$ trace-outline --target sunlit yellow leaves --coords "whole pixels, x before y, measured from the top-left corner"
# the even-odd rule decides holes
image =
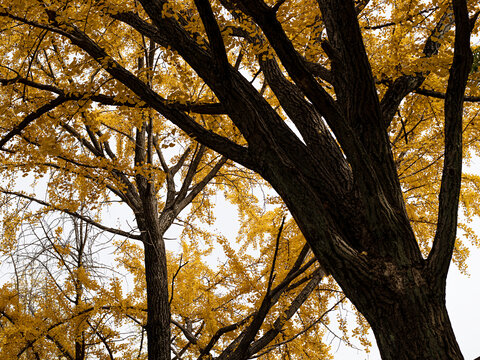
[[[117,291],[114,286],[110,289],[104,282],[110,275],[100,280],[97,266],[92,260],[91,246],[98,247],[91,241],[97,236],[89,232],[87,224],[73,225],[74,235],[70,232],[72,223],[63,223],[67,230],[56,221],[48,224],[43,217],[39,225],[32,224],[30,230],[23,233],[26,238],[20,238],[18,247],[12,254],[16,259],[16,278],[0,289],[0,306],[2,330],[0,340],[4,346],[0,348],[1,358],[12,359],[23,353],[26,358],[38,357],[45,358],[54,358],[67,353],[73,357],[77,345],[86,348],[88,354],[102,358],[105,353],[99,333],[112,353],[121,353],[125,348],[125,344],[116,345],[114,341],[119,339],[121,328],[125,322],[125,312],[131,308],[122,296],[122,291]],[[57,266],[52,266],[57,259]],[[122,286],[117,282],[117,289]]]
[[[232,120],[226,115],[194,113],[192,105],[220,103],[222,96],[207,79],[203,80],[160,36],[150,39],[110,16],[126,10],[153,24],[136,1],[104,1],[6,1],[1,1],[0,34],[0,130],[3,137],[26,117],[59,95],[69,101],[39,117],[7,144],[2,164],[6,177],[14,184],[19,174],[47,188],[40,200],[17,190],[17,194],[47,207],[24,216],[17,206],[2,208],[2,251],[7,254],[14,252],[22,223],[36,224],[49,209],[80,214],[86,209],[99,211],[88,216],[92,223],[114,201],[124,202],[129,216],[142,223],[146,200],[139,195],[150,192],[151,220],[179,206],[174,197],[194,191],[221,158],[208,148],[198,159],[199,145],[148,106],[148,96],[141,100],[111,76],[122,66],[159,97],[159,105],[182,114],[211,132],[251,149]],[[168,253],[168,277],[173,319],[187,328],[202,330],[191,354],[197,354],[219,328],[245,319],[245,323],[223,337],[214,349],[218,354],[244,329],[271,289],[281,284],[303,249],[304,240],[280,199],[257,175],[228,161],[211,182],[192,197],[177,220],[182,228],[175,236],[179,249]],[[72,260],[78,249],[62,240],[66,232],[55,231],[47,249],[55,259],[55,269],[63,272],[59,280],[50,274],[37,283],[45,298],[37,297],[35,311],[26,308],[29,276],[23,276],[8,307],[12,317],[5,337],[20,344],[49,335],[62,340],[68,352],[83,333],[95,338],[94,328],[110,339],[118,337],[111,324],[101,320],[106,313],[119,325],[127,317],[136,323],[136,338],[143,333],[146,320],[145,280],[142,248],[131,240],[115,240],[116,259],[134,285],[129,290],[120,276],[111,278],[104,284],[85,263]],[[404,75],[425,77],[422,88],[444,94],[452,55],[453,28],[447,22],[437,27],[449,4],[443,1],[372,1],[356,10],[380,99],[395,80]],[[437,222],[438,196],[443,160],[443,100],[413,93],[403,100],[388,130],[408,215],[424,255],[429,252]],[[259,27],[239,10],[232,10],[230,2],[210,1],[231,66],[237,66],[246,86],[249,81],[284,120],[289,121],[281,104],[265,81],[258,62],[276,56]],[[318,346],[323,329],[317,315],[327,311],[337,289],[328,278],[289,322],[285,312],[314,272],[314,266],[302,273],[302,283],[283,294],[268,315],[260,333],[266,333],[277,324],[285,325],[276,341],[298,358],[326,358],[327,347]],[[320,45],[328,38],[316,1],[291,0],[283,2],[269,1],[289,39],[301,59],[330,68],[330,60]],[[193,1],[175,0],[164,4],[162,18],[178,24],[202,53],[213,52]],[[221,192],[237,210],[241,229],[236,242],[212,230],[215,223],[215,196]],[[465,219],[460,226],[465,239],[479,245],[468,220],[480,214],[478,196],[479,178],[465,174],[462,198]],[[466,159],[479,152],[478,104],[465,105],[464,139]],[[107,55],[95,61],[65,36],[74,29],[85,32]],[[466,270],[467,246],[458,241],[453,258],[462,271]],[[352,334],[367,346],[365,319],[358,317]],[[127,357],[135,357],[138,341],[132,340],[117,346]],[[475,69],[468,87],[469,95],[478,95],[480,78]],[[180,328],[173,327],[175,347],[187,346],[187,341]],[[425,55],[425,42],[428,38],[441,46],[438,54]],[[145,236],[134,226],[132,238],[145,240]],[[320,82],[332,95],[336,84]],[[41,356],[58,356],[58,349],[45,351]],[[212,256],[222,259],[216,266],[207,265]],[[28,329],[17,324],[28,320],[36,324]],[[340,317],[340,327],[348,333],[346,322]],[[39,313],[48,320],[36,325]],[[188,165],[198,160],[198,166],[191,172]],[[101,351],[96,347],[91,353],[101,358]],[[280,223],[287,218],[280,237]],[[280,68],[288,80],[288,75],[278,60]],[[27,351],[42,351],[31,347]]]

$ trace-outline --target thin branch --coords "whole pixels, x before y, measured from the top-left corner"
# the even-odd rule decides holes
[[[104,345],[107,350],[108,354],[109,354],[110,360],[114,360],[114,357],[113,352],[110,346],[107,341],[107,338],[101,334],[101,333],[96,326],[95,328],[88,319],[86,322],[88,322],[87,323],[95,333]]]
[[[145,330],[143,326],[141,329],[141,337],[140,344],[138,352],[137,359],[139,359],[141,355],[143,347],[145,332]]]
[[[228,159],[223,156],[221,158],[203,179],[196,184],[187,196],[183,200],[178,203],[178,209],[182,209],[186,206],[193,201],[193,200],[206,186],[215,176]]]
[[[170,319],[171,323],[178,327],[183,333],[187,339],[189,341],[193,344],[197,344],[198,341],[194,334],[178,322],[173,319]]]
[[[254,316],[254,313],[235,323],[221,328],[217,330],[215,334],[214,334],[205,348],[201,349],[200,355],[197,360],[209,359],[209,353],[216,343],[217,343],[221,336],[229,332],[233,331],[237,329],[243,325],[253,316]]]
[[[253,342],[249,348],[249,354],[255,354],[269,344],[281,331],[285,323],[293,317],[293,316],[304,303],[323,278],[323,272],[321,268],[318,268],[314,273],[312,278],[308,284],[304,287],[291,303],[289,307],[276,319],[271,329],[269,330],[261,337],[257,341]],[[320,319],[324,317],[328,311],[320,316]],[[302,332],[297,334],[294,338],[300,336]],[[336,305],[335,306],[330,309],[333,309]]]
[[[90,218],[72,211],[65,209],[59,208],[49,203],[33,197],[24,194],[19,192],[14,192],[1,189],[0,188],[0,192],[5,194],[17,196],[26,199],[30,200],[46,207],[52,208],[53,210],[60,211],[67,214],[82,220],[102,230],[109,232],[113,234],[120,235],[132,239],[141,240],[141,235],[134,234],[126,232],[121,230],[108,227],[101,224],[95,221]]]
[[[278,253],[280,240],[284,225],[285,221],[285,217],[283,217],[277,236],[276,241],[275,249],[271,267],[270,275],[269,276],[267,288],[266,292],[266,296],[270,296],[271,289],[274,279],[275,275],[274,274],[275,269],[275,265]]]
[[[62,104],[69,100],[64,97],[58,95],[58,97],[44,105],[28,115],[8,133],[0,140],[0,149],[2,149],[5,144],[16,135],[18,135],[31,123],[38,118]]]
[[[415,93],[426,96],[440,99],[444,99],[446,98],[446,94],[432,90],[424,89],[420,88],[416,90],[415,89]],[[480,102],[480,96],[469,96],[465,95],[463,101],[466,102]]]
[[[176,202],[179,202],[184,200],[187,194],[189,188],[197,171],[198,167],[206,149],[205,145],[197,145],[193,158],[190,163],[186,174],[181,187],[177,195]]]
[[[285,341],[280,342],[267,349],[261,353],[257,354],[254,356],[250,356],[250,358],[258,358],[266,354],[274,349],[292,341],[307,332],[313,327],[322,321],[325,316],[332,311],[341,303],[347,298],[344,296],[333,305],[326,311],[317,319],[312,323],[304,329]]]
[[[135,108],[148,108],[151,106],[140,100],[132,99],[121,101],[112,96],[103,94],[81,93],[76,92],[74,93],[67,92],[55,86],[48,84],[44,84],[33,81],[17,75],[16,77],[8,79],[6,78],[0,78],[0,84],[6,86],[16,84],[20,84],[41,90],[47,91],[64,97],[67,101],[90,100],[102,105]],[[192,101],[182,102],[169,100],[169,105],[176,110],[200,114],[215,115],[221,115],[226,113],[222,103],[206,102],[190,102]]]
[[[183,255],[180,256],[179,265],[175,273],[172,278],[171,287],[171,296],[169,302],[169,304],[171,304],[173,300],[174,294],[174,288],[175,280],[181,269],[188,264],[188,261],[182,264],[182,261]]]

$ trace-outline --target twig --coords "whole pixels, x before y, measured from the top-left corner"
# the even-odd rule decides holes
[[[267,297],[270,296],[271,289],[274,279],[275,262],[278,255],[279,244],[285,221],[285,216],[282,220],[276,240],[276,243],[275,250],[270,273],[268,283],[266,294]]]
[[[182,263],[183,254],[181,254],[178,268],[173,276],[171,286],[171,295],[170,297],[169,304],[171,304],[173,300],[174,292],[174,283],[177,276],[182,268],[188,264],[188,261],[183,264]]]

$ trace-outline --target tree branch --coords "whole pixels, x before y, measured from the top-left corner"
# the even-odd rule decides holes
[[[187,340],[193,344],[197,344],[198,341],[196,337],[186,328],[178,322],[173,319],[170,319],[171,323],[178,327],[180,329],[187,339]]]
[[[226,157],[222,156],[220,160],[215,164],[206,176],[193,187],[185,198],[178,204],[178,209],[182,209],[192,202],[193,200],[205,187],[215,176],[221,168],[228,160]]]
[[[285,217],[283,217],[277,236],[275,245],[275,249],[271,267],[271,269],[267,285],[266,296],[270,296],[271,288],[275,277],[274,272],[275,274],[275,265],[278,253],[280,240],[283,229],[285,222]]]
[[[69,100],[64,97],[60,96],[54,99],[47,103],[28,115],[8,133],[0,140],[0,151],[6,143],[16,135],[18,135],[31,123],[38,118],[62,104]]]
[[[441,99],[446,99],[446,94],[437,91],[419,88],[415,90],[415,93],[426,96]],[[480,102],[480,96],[464,96],[463,102]]]
[[[141,240],[141,235],[134,234],[126,232],[121,230],[108,227],[96,222],[90,218],[69,210],[56,207],[56,206],[42,200],[23,194],[19,192],[8,191],[0,188],[0,192],[9,195],[20,197],[34,202],[57,211],[60,211],[67,214],[84,221],[102,230],[109,232],[113,234],[120,235],[130,239]]]
[[[136,108],[145,108],[150,106],[142,101],[127,100],[121,101],[117,100],[114,96],[110,96],[103,94],[81,93],[76,92],[74,93],[68,92],[53,85],[35,82],[17,75],[16,77],[10,79],[0,78],[0,84],[4,86],[20,84],[41,90],[48,91],[63,97],[68,101],[89,100],[103,105]],[[180,111],[211,115],[221,115],[226,113],[222,103],[204,102],[180,102],[172,100],[168,101],[169,106]]]
[[[289,307],[276,319],[271,329],[267,331],[264,335],[250,345],[248,351],[248,356],[255,354],[269,344],[280,332],[287,321],[290,320],[311,294],[323,278],[323,272],[321,269],[317,269],[314,273],[312,278],[309,282],[300,292],[291,303]],[[326,315],[324,313],[320,318]]]
[[[188,167],[187,174],[186,174],[181,187],[176,197],[176,203],[178,204],[184,200],[195,175],[197,171],[199,165],[202,158],[205,153],[206,147],[198,143],[194,154],[192,159]]]
[[[300,253],[292,268],[280,284],[276,286],[273,290],[269,291],[268,287],[265,295],[257,311],[253,314],[253,318],[251,322],[234,341],[231,342],[227,348],[223,350],[221,355],[219,356],[219,360],[225,360],[231,358],[235,359],[240,358],[247,358],[249,354],[249,349],[270,310],[278,301],[283,293],[287,290],[287,286],[298,276],[306,271],[317,260],[313,259],[302,267],[301,267],[309,248],[306,244]],[[318,270],[321,277],[323,277],[324,272],[320,267]],[[298,286],[304,282],[297,282]],[[268,281],[270,282],[272,278],[271,276]]]
[[[254,314],[250,314],[250,315],[246,317],[238,322],[221,328],[217,330],[215,334],[214,334],[205,348],[201,349],[200,355],[197,360],[205,360],[211,358],[209,353],[220,338],[223,335],[229,332],[233,331],[237,329],[246,323]]]
[[[466,86],[473,59],[470,43],[471,30],[466,0],[452,0],[456,26],[453,62],[450,69],[445,101],[445,153],[445,157],[439,199],[438,223],[432,249],[428,257],[428,270],[431,271],[438,287],[439,291],[445,291],[445,283],[454,247],[456,235],[459,197],[460,193],[462,170],[462,131],[463,103]]]
[[[254,356],[250,356],[250,358],[258,358],[266,354],[276,348],[292,341],[296,338],[302,335],[308,331],[314,326],[320,322],[322,321],[322,319],[332,311],[341,303],[347,298],[344,296],[333,305],[318,318],[303,330],[286,340],[275,344],[261,353]],[[252,352],[252,354],[256,354],[259,350],[256,351],[256,352]],[[261,341],[263,337],[258,340],[256,341]],[[251,345],[254,347],[255,343]],[[252,349],[252,351],[255,351],[255,349]],[[271,331],[274,329],[270,330]]]
[[[291,77],[299,86],[304,93],[315,106],[321,115],[324,116],[327,122],[334,130],[338,127],[338,123],[341,122],[343,117],[334,102],[332,98],[318,83],[309,71],[303,59],[294,48],[277,19],[275,12],[262,1],[244,0],[240,2],[246,10],[248,15],[252,16],[263,31],[269,42],[279,57],[283,65]]]
[[[209,2],[209,0],[194,0],[196,6],[202,20],[208,38],[214,61],[212,66],[223,76],[226,87],[230,83],[230,66],[224,44],[220,29],[216,20]]]

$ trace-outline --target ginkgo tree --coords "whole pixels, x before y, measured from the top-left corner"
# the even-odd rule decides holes
[[[107,336],[99,330],[90,335],[102,340],[104,355],[111,359],[120,356],[125,359],[147,354],[149,359],[181,358],[185,354],[202,358],[243,359],[254,355],[261,356],[291,348],[323,356],[328,348],[308,345],[324,319],[332,294],[318,289],[324,272],[313,259],[292,221],[288,223],[290,241],[278,228],[284,210],[280,202],[275,221],[256,204],[255,197],[249,193],[254,184],[260,182],[258,176],[238,167],[176,131],[143,104],[102,94],[92,103],[83,101],[66,103],[51,111],[9,143],[9,150],[2,164],[4,185],[0,190],[6,197],[17,197],[41,206],[38,215],[6,209],[3,219],[3,241],[6,247],[18,242],[18,228],[49,211],[60,211],[108,233],[126,238],[119,243],[119,261],[135,279],[135,290],[122,296],[122,286],[112,279],[112,289],[94,285],[95,298],[89,302],[79,299],[69,311],[60,309],[54,314],[67,320],[47,318],[48,309],[33,320],[29,335],[19,326],[20,320],[12,321],[4,341],[16,337],[24,341],[11,342],[4,356],[22,356],[26,350],[41,357],[48,356],[37,349],[47,342],[49,353],[85,360],[98,353],[88,340],[71,339],[76,330],[70,328],[65,339],[58,339],[59,328],[77,327],[74,322],[91,325],[94,316],[105,317],[111,314],[118,323],[126,317],[138,326],[138,334],[128,346],[118,333],[110,331]],[[196,222],[211,223],[211,197],[218,190],[225,191],[232,202],[237,204],[245,223],[251,222],[242,257],[236,254],[227,240],[198,227]],[[80,210],[100,211],[111,202],[112,195],[133,212],[136,225],[130,232],[107,225],[99,217],[86,215]],[[130,40],[143,51],[134,54],[141,78],[152,87],[161,86],[148,69],[155,68],[158,55],[155,43],[138,36]],[[183,221],[183,243],[180,258],[166,252],[165,235],[183,210],[187,214]],[[39,71],[57,68],[67,69],[71,64],[62,57],[48,57],[59,50],[45,39],[46,47]],[[213,242],[223,249],[227,260],[216,272],[203,263],[212,250]],[[279,231],[275,247],[267,240],[255,247],[262,253],[260,260],[248,254],[247,248],[267,231]],[[71,279],[68,284],[82,299],[83,289],[92,288],[87,276]],[[17,188],[20,174],[33,177],[33,194]],[[21,314],[21,304],[17,304],[19,314],[4,313],[11,319],[32,318],[32,314]],[[202,119],[213,127],[219,121],[218,117],[205,114]],[[15,290],[6,289],[5,299],[15,299]],[[45,296],[41,304],[59,302],[56,298]],[[50,88],[63,93],[61,80]],[[46,194],[40,196],[39,183],[44,183]],[[302,322],[288,320],[295,316],[305,318]],[[141,241],[142,249],[128,240]],[[83,80],[72,75],[65,80]],[[300,308],[308,300],[310,309]],[[81,257],[65,250],[65,255]],[[315,290],[319,296],[308,299]],[[110,345],[112,341],[121,342],[119,346]],[[67,273],[79,273],[66,267]],[[195,91],[196,84],[192,83],[190,90]],[[171,323],[177,329],[172,334]],[[255,222],[263,223],[253,228]]]
[[[161,115],[200,143],[263,177],[283,199],[319,262],[331,274],[372,327],[383,359],[462,359],[445,307],[446,276],[452,257],[463,267],[466,251],[456,240],[458,208],[461,199],[468,219],[478,212],[478,177],[464,175],[465,191],[461,198],[462,161],[477,150],[478,74],[472,68],[471,34],[478,35],[478,3],[465,0],[439,1],[403,1],[333,0],[301,1],[224,0],[166,1],[162,0],[116,1],[23,1],[2,3],[2,104],[4,136],[0,143],[8,152],[18,153],[21,149],[8,143],[15,136],[35,138],[41,153],[56,148],[59,139],[46,140],[32,123],[40,125],[73,102],[82,108],[96,109],[94,102],[139,107]],[[159,67],[140,67],[132,42],[141,37],[148,39],[162,54]],[[460,224],[468,236],[475,238],[467,224]],[[153,87],[148,78],[158,80]]]

